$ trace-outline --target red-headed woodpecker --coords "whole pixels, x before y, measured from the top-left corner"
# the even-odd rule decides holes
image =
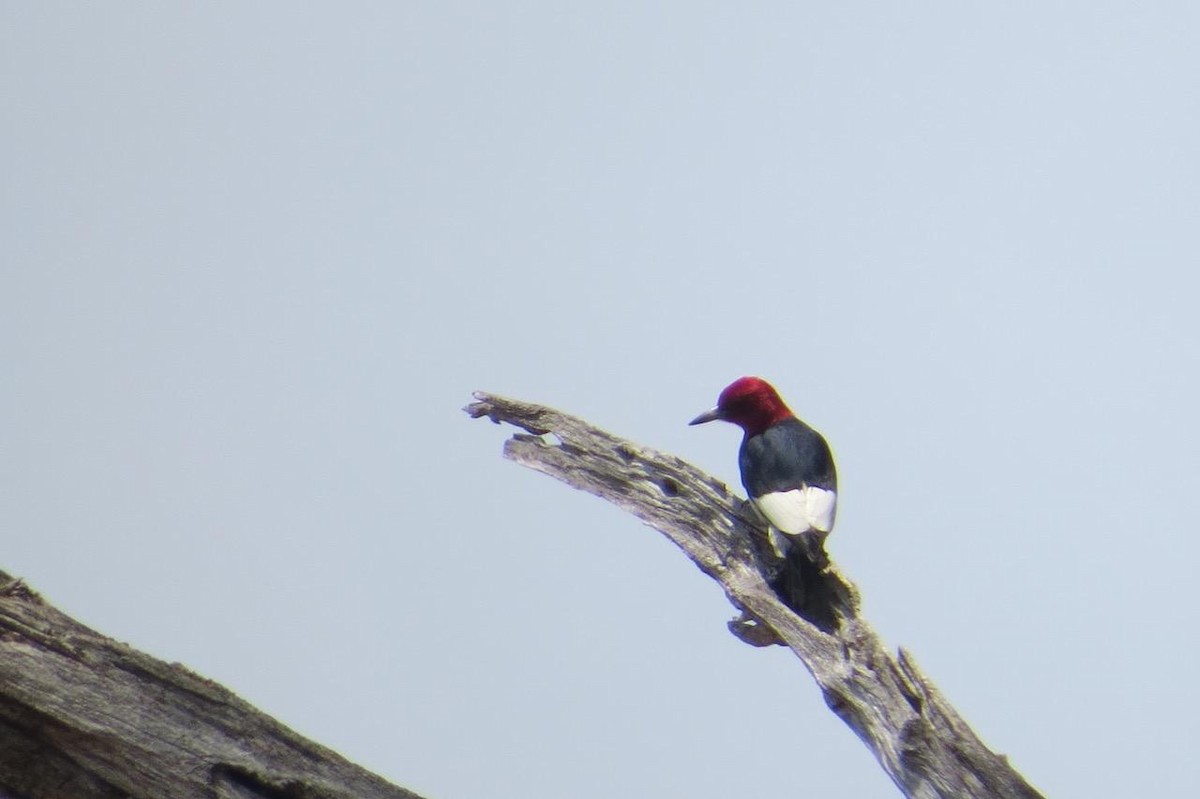
[[[742,377],[721,391],[717,406],[692,420],[692,425],[721,420],[739,425],[745,433],[738,456],[742,482],[754,506],[775,530],[789,537],[801,537],[814,530],[820,540],[832,529],[835,517],[837,481],[835,465],[829,446],[823,437],[791,412],[771,385],[757,377]]]

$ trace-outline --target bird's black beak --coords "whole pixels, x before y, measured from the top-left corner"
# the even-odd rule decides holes
[[[719,408],[715,407],[701,414],[688,423],[690,425],[696,425],[722,419],[722,414]]]

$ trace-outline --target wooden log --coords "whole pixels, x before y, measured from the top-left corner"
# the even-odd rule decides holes
[[[177,664],[167,664],[90,630],[47,604],[22,582],[0,572],[0,799],[252,799],[419,799],[417,795],[391,784],[320,745],[307,740],[224,689]]]

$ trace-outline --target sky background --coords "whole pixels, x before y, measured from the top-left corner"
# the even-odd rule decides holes
[[[461,414],[477,388],[553,405],[737,483],[735,428],[686,426],[736,376],[762,374],[833,444],[842,482],[832,554],[863,592],[866,616],[890,645],[904,645],[984,738],[1049,797],[1192,796],[1200,779],[1196,733],[1200,606],[1195,591],[1200,322],[1200,7],[1193,3],[387,3],[36,3],[0,7],[0,512],[6,569],[97,630],[219,681],[289,725],[428,799],[813,796],[882,799],[899,794],[789,652],[747,648],[724,630],[732,610],[719,589],[660,536],[614,508],[500,459],[505,430]]]

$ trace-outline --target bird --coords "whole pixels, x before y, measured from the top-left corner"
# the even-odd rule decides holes
[[[820,433],[795,416],[772,385],[758,377],[749,376],[739,378],[722,390],[716,406],[693,419],[689,424],[696,425],[718,420],[737,424],[744,432],[738,459],[742,483],[752,505],[769,524],[771,544],[781,558],[796,544],[801,551],[813,551],[812,543],[819,548],[834,526],[837,503],[837,478],[835,462],[829,445]]]

